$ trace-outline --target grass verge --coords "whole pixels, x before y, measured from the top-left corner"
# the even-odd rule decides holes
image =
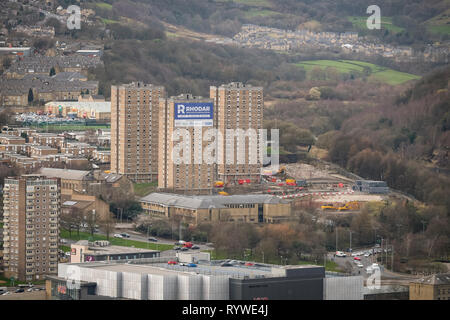
[[[146,242],[139,241],[122,238],[114,238],[112,234],[108,239],[105,235],[95,234],[92,237],[90,233],[84,232],[79,232],[79,236],[75,230],[70,235],[68,230],[62,229],[60,231],[60,238],[68,239],[76,241],[81,240],[90,240],[94,241],[99,240],[107,240],[111,243],[109,244],[113,245],[131,247],[155,250],[164,251],[172,249],[175,245],[162,244]]]

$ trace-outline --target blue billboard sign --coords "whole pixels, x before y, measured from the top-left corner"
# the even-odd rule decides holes
[[[213,102],[191,102],[187,103],[174,103],[175,111],[175,126],[213,126]]]

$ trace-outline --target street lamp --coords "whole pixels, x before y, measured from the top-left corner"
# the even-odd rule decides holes
[[[350,244],[349,251],[352,252],[352,232],[353,231],[349,230],[350,236]]]

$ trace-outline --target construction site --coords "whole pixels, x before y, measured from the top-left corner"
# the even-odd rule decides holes
[[[271,194],[290,201],[296,207],[308,207],[318,209],[325,215],[338,215],[358,213],[366,202],[383,202],[398,195],[387,187],[386,183],[382,181],[367,181],[330,163],[321,162],[313,164],[300,163],[280,164],[276,169],[269,167],[263,168],[260,183],[242,179],[227,185],[220,181],[215,182],[215,193],[225,196],[235,194]]]

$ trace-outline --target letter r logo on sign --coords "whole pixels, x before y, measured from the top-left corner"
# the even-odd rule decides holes
[[[185,106],[181,104],[179,104],[178,107],[178,114],[185,114]]]

